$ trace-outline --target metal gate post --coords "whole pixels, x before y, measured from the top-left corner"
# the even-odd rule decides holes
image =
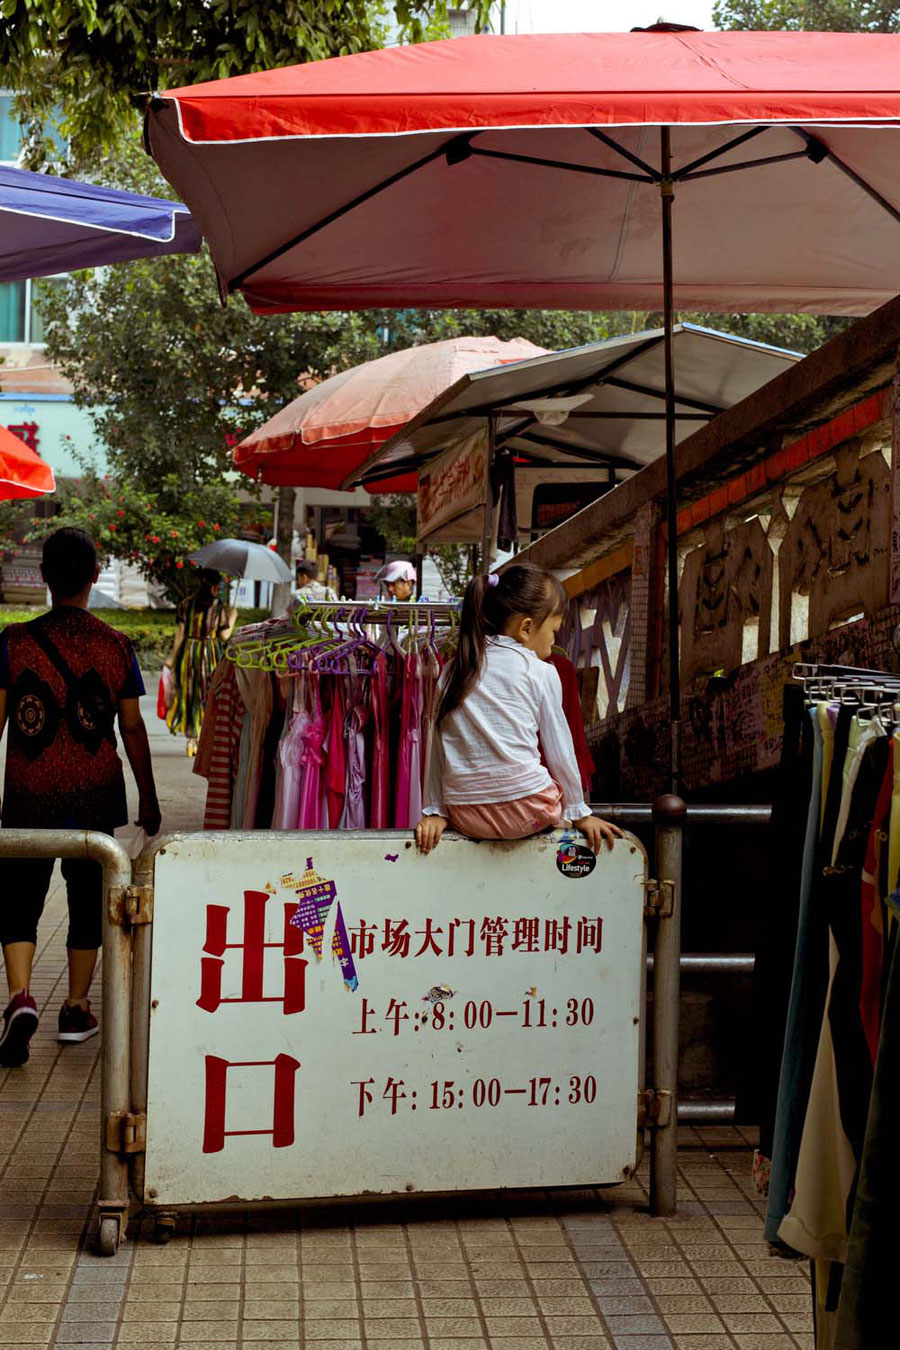
[[[131,863],[124,849],[114,838],[100,832],[64,829],[44,830],[5,828],[0,831],[0,857],[86,858],[99,862],[103,869],[104,910],[103,921],[101,1088],[100,1222],[101,1244],[107,1254],[114,1251],[124,1233],[129,1205],[127,1158],[111,1141],[110,1122],[115,1119],[126,1120],[129,1114],[129,1042],[131,955],[126,906],[131,880]]]
[[[677,1091],[679,1036],[682,860],[683,827],[686,805],[676,794],[665,794],[654,802],[656,865],[660,893],[666,902],[658,908],[654,946],[654,999],[652,1053],[651,1109],[648,1113],[651,1135],[650,1174],[650,1209],[655,1216],[668,1216],[675,1212],[677,1200]]]

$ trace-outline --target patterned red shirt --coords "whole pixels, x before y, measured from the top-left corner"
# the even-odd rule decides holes
[[[7,690],[7,761],[1,820],[6,827],[108,829],[128,822],[124,778],[112,724],[119,700],[143,695],[144,687],[130,640],[83,609],[63,605],[25,624],[9,625],[0,636],[0,688]],[[71,687],[46,648],[48,642],[77,679],[76,692],[87,696],[73,701]]]

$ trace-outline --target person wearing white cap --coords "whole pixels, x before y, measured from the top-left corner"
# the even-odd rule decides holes
[[[384,565],[379,571],[376,578],[381,584],[390,597],[398,601],[408,601],[414,594],[416,582],[416,571],[410,562],[402,560],[394,560]]]

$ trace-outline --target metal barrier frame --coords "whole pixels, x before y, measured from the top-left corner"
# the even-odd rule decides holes
[[[112,1256],[125,1236],[129,1205],[129,1178],[135,1195],[143,1201],[149,1041],[154,862],[173,835],[154,838],[133,864],[120,844],[109,836],[94,831],[1,829],[0,857],[77,857],[94,859],[103,866],[104,880],[101,1051],[101,1145],[99,1217],[99,1251]],[[650,1084],[642,1091],[637,1125],[650,1131],[650,1210],[655,1217],[674,1214],[677,1202],[677,1124],[679,1119],[696,1123],[732,1119],[732,1104],[684,1103],[679,1111],[677,1096],[680,970],[750,973],[755,960],[750,956],[681,955],[682,849],[684,828],[694,825],[768,825],[772,816],[768,806],[686,806],[680,797],[668,793],[652,804],[598,804],[596,813],[625,827],[654,824],[656,880],[649,881],[644,918],[655,922],[653,953],[646,956],[641,978],[644,1008],[647,970],[654,972],[654,1005]],[[175,1215],[159,1213],[157,1234],[163,1241],[174,1232]]]
[[[0,857],[21,858],[78,858],[95,860],[102,865],[104,900],[102,952],[101,1103],[99,1238],[101,1254],[113,1255],[125,1234],[129,1205],[127,1148],[130,1116],[130,1052],[131,945],[129,930],[129,909],[134,907],[130,857],[113,837],[96,831],[15,829],[0,829]]]

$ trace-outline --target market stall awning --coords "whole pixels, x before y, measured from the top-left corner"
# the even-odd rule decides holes
[[[416,305],[655,309],[663,303],[660,233],[660,126],[670,126],[676,211],[674,300],[679,308],[865,313],[900,291],[900,36],[884,34],[695,31],[481,36],[375,51],[172,90],[154,99],[147,116],[147,142],[166,176],[190,207],[210,245],[223,292],[241,290],[257,311]]]
[[[0,166],[0,283],[163,254],[197,252],[203,241],[187,207],[180,203],[82,183],[63,178]]]
[[[368,460],[374,449],[468,373],[520,361],[542,354],[545,350],[524,339],[501,340],[491,336],[458,338],[401,349],[341,372],[305,391],[234,448],[234,464],[240,471],[274,485],[338,488]],[[415,474],[390,482],[378,482],[377,491],[416,491]]]
[[[511,366],[465,374],[386,442],[344,486],[360,482],[373,489],[384,479],[415,471],[456,445],[467,441],[493,416],[495,424],[495,448],[512,449],[519,463],[613,470],[612,482],[644,466],[665,452],[665,382],[663,329],[656,329],[541,356]],[[799,354],[685,323],[674,328],[677,439],[684,438],[801,359]]]
[[[0,500],[32,498],[51,493],[55,490],[55,482],[52,468],[33,450],[4,426],[0,425]]]

